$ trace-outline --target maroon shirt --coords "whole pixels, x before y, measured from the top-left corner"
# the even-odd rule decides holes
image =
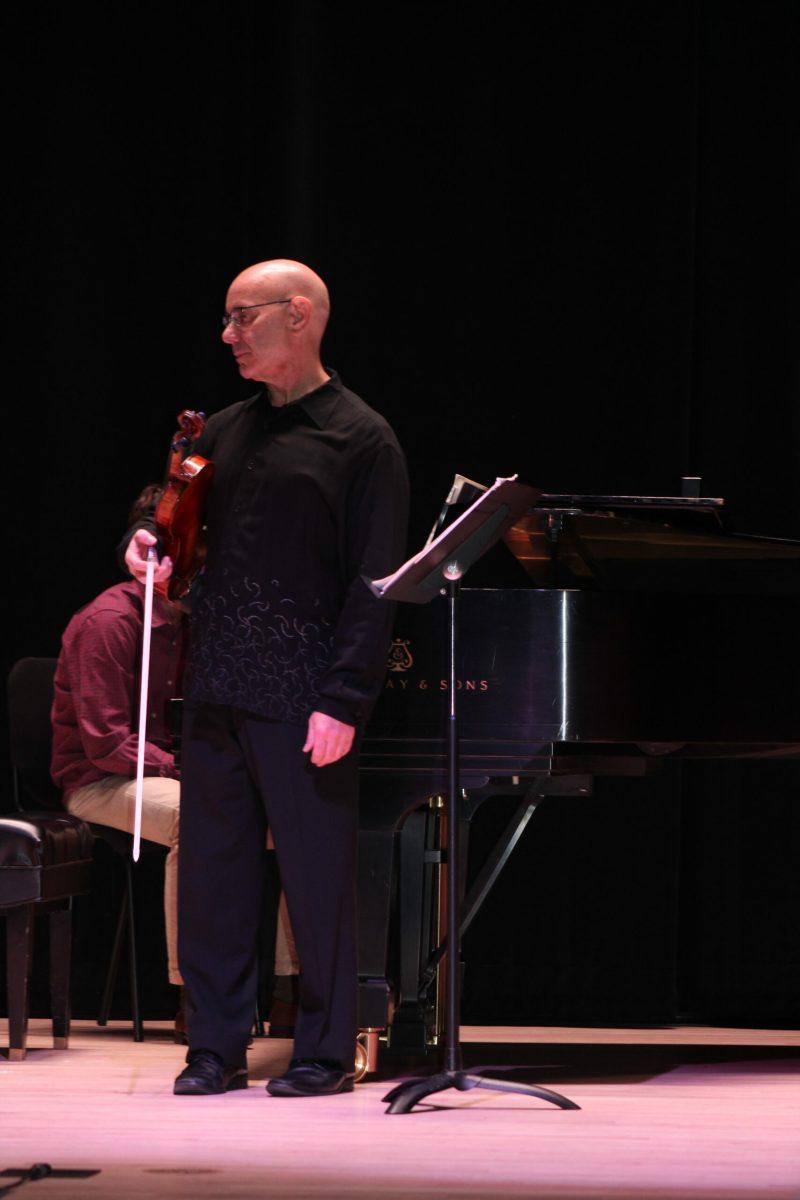
[[[110,587],[73,616],[64,634],[55,675],[55,692],[52,710],[53,740],[51,775],[65,796],[74,789],[115,774],[135,778],[138,752],[138,730],[144,586],[133,580]],[[149,680],[147,736],[143,770],[146,776],[176,777],[169,724],[169,700],[179,694],[183,641],[183,621],[176,622],[160,597],[154,597]]]

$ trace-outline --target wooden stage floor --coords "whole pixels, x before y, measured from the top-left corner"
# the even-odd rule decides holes
[[[49,1049],[46,1022],[33,1021],[27,1060],[13,1064],[0,1055],[0,1170],[44,1162],[61,1169],[99,1169],[100,1173],[86,1180],[45,1178],[11,1192],[22,1200],[130,1200],[154,1196],[286,1200],[303,1197],[444,1200],[486,1197],[529,1197],[584,1200],[748,1200],[765,1197],[800,1200],[800,1031],[676,1029],[465,1029],[467,1063],[526,1063],[520,1077],[560,1090],[581,1105],[581,1111],[562,1111],[537,1100],[488,1092],[443,1093],[434,1104],[407,1116],[387,1117],[381,1099],[389,1085],[386,1079],[363,1082],[353,1094],[314,1100],[279,1100],[265,1094],[263,1082],[286,1065],[290,1043],[258,1039],[250,1053],[250,1086],[247,1091],[206,1098],[173,1097],[170,1084],[182,1065],[183,1050],[171,1042],[166,1024],[149,1024],[145,1043],[133,1044],[128,1026],[75,1022],[69,1051]],[[7,1045],[5,1023],[0,1021],[0,1045]],[[0,1175],[0,1190],[14,1179]]]

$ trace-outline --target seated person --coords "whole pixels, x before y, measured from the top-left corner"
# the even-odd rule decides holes
[[[82,819],[133,833],[137,759],[144,586],[132,578],[103,592],[75,614],[65,630],[55,676],[55,692],[52,712],[53,734],[51,774],[69,811]],[[144,759],[142,838],[167,846],[164,893],[169,982],[182,985],[177,952],[177,887],[180,784],[171,746],[168,702],[179,694],[186,619],[176,606],[156,593],[153,605],[147,736]],[[152,485],[141,494],[130,516],[136,522],[159,493]],[[181,1011],[176,1022],[176,1040],[183,1040]]]

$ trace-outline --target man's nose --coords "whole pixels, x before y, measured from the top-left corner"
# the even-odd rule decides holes
[[[223,329],[221,335],[223,342],[230,344],[235,343],[238,339],[238,332],[234,322],[230,321]]]

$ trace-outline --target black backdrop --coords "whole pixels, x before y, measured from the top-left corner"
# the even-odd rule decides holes
[[[726,496],[733,528],[800,537],[797,341],[796,12],[794,0],[535,0],[531,3],[270,4],[241,2],[14,9],[5,17],[10,91],[6,234],[9,309],[5,416],[10,483],[5,555],[9,568],[6,666],[22,654],[55,654],[61,629],[75,609],[118,577],[113,551],[130,502],[144,483],[160,477],[176,411],[184,405],[211,411],[245,393],[217,336],[226,282],[251,261],[282,254],[308,261],[329,281],[334,308],[324,359],[391,421],[408,453],[414,491],[411,546],[421,541],[455,470],[485,481],[517,471],[547,490],[673,492],[682,473],[702,474],[706,494]],[[466,1016],[474,1020],[667,1020],[681,1013],[712,1020],[796,1021],[800,976],[797,766],[687,770],[680,799],[616,788],[589,804],[562,802],[536,817],[495,898],[467,940]],[[91,963],[107,920],[93,897],[79,922],[77,1009],[90,1007]],[[498,804],[477,822],[476,854],[504,814]],[[150,1011],[165,1004],[158,961],[148,981]],[[149,885],[157,909],[157,869]]]

